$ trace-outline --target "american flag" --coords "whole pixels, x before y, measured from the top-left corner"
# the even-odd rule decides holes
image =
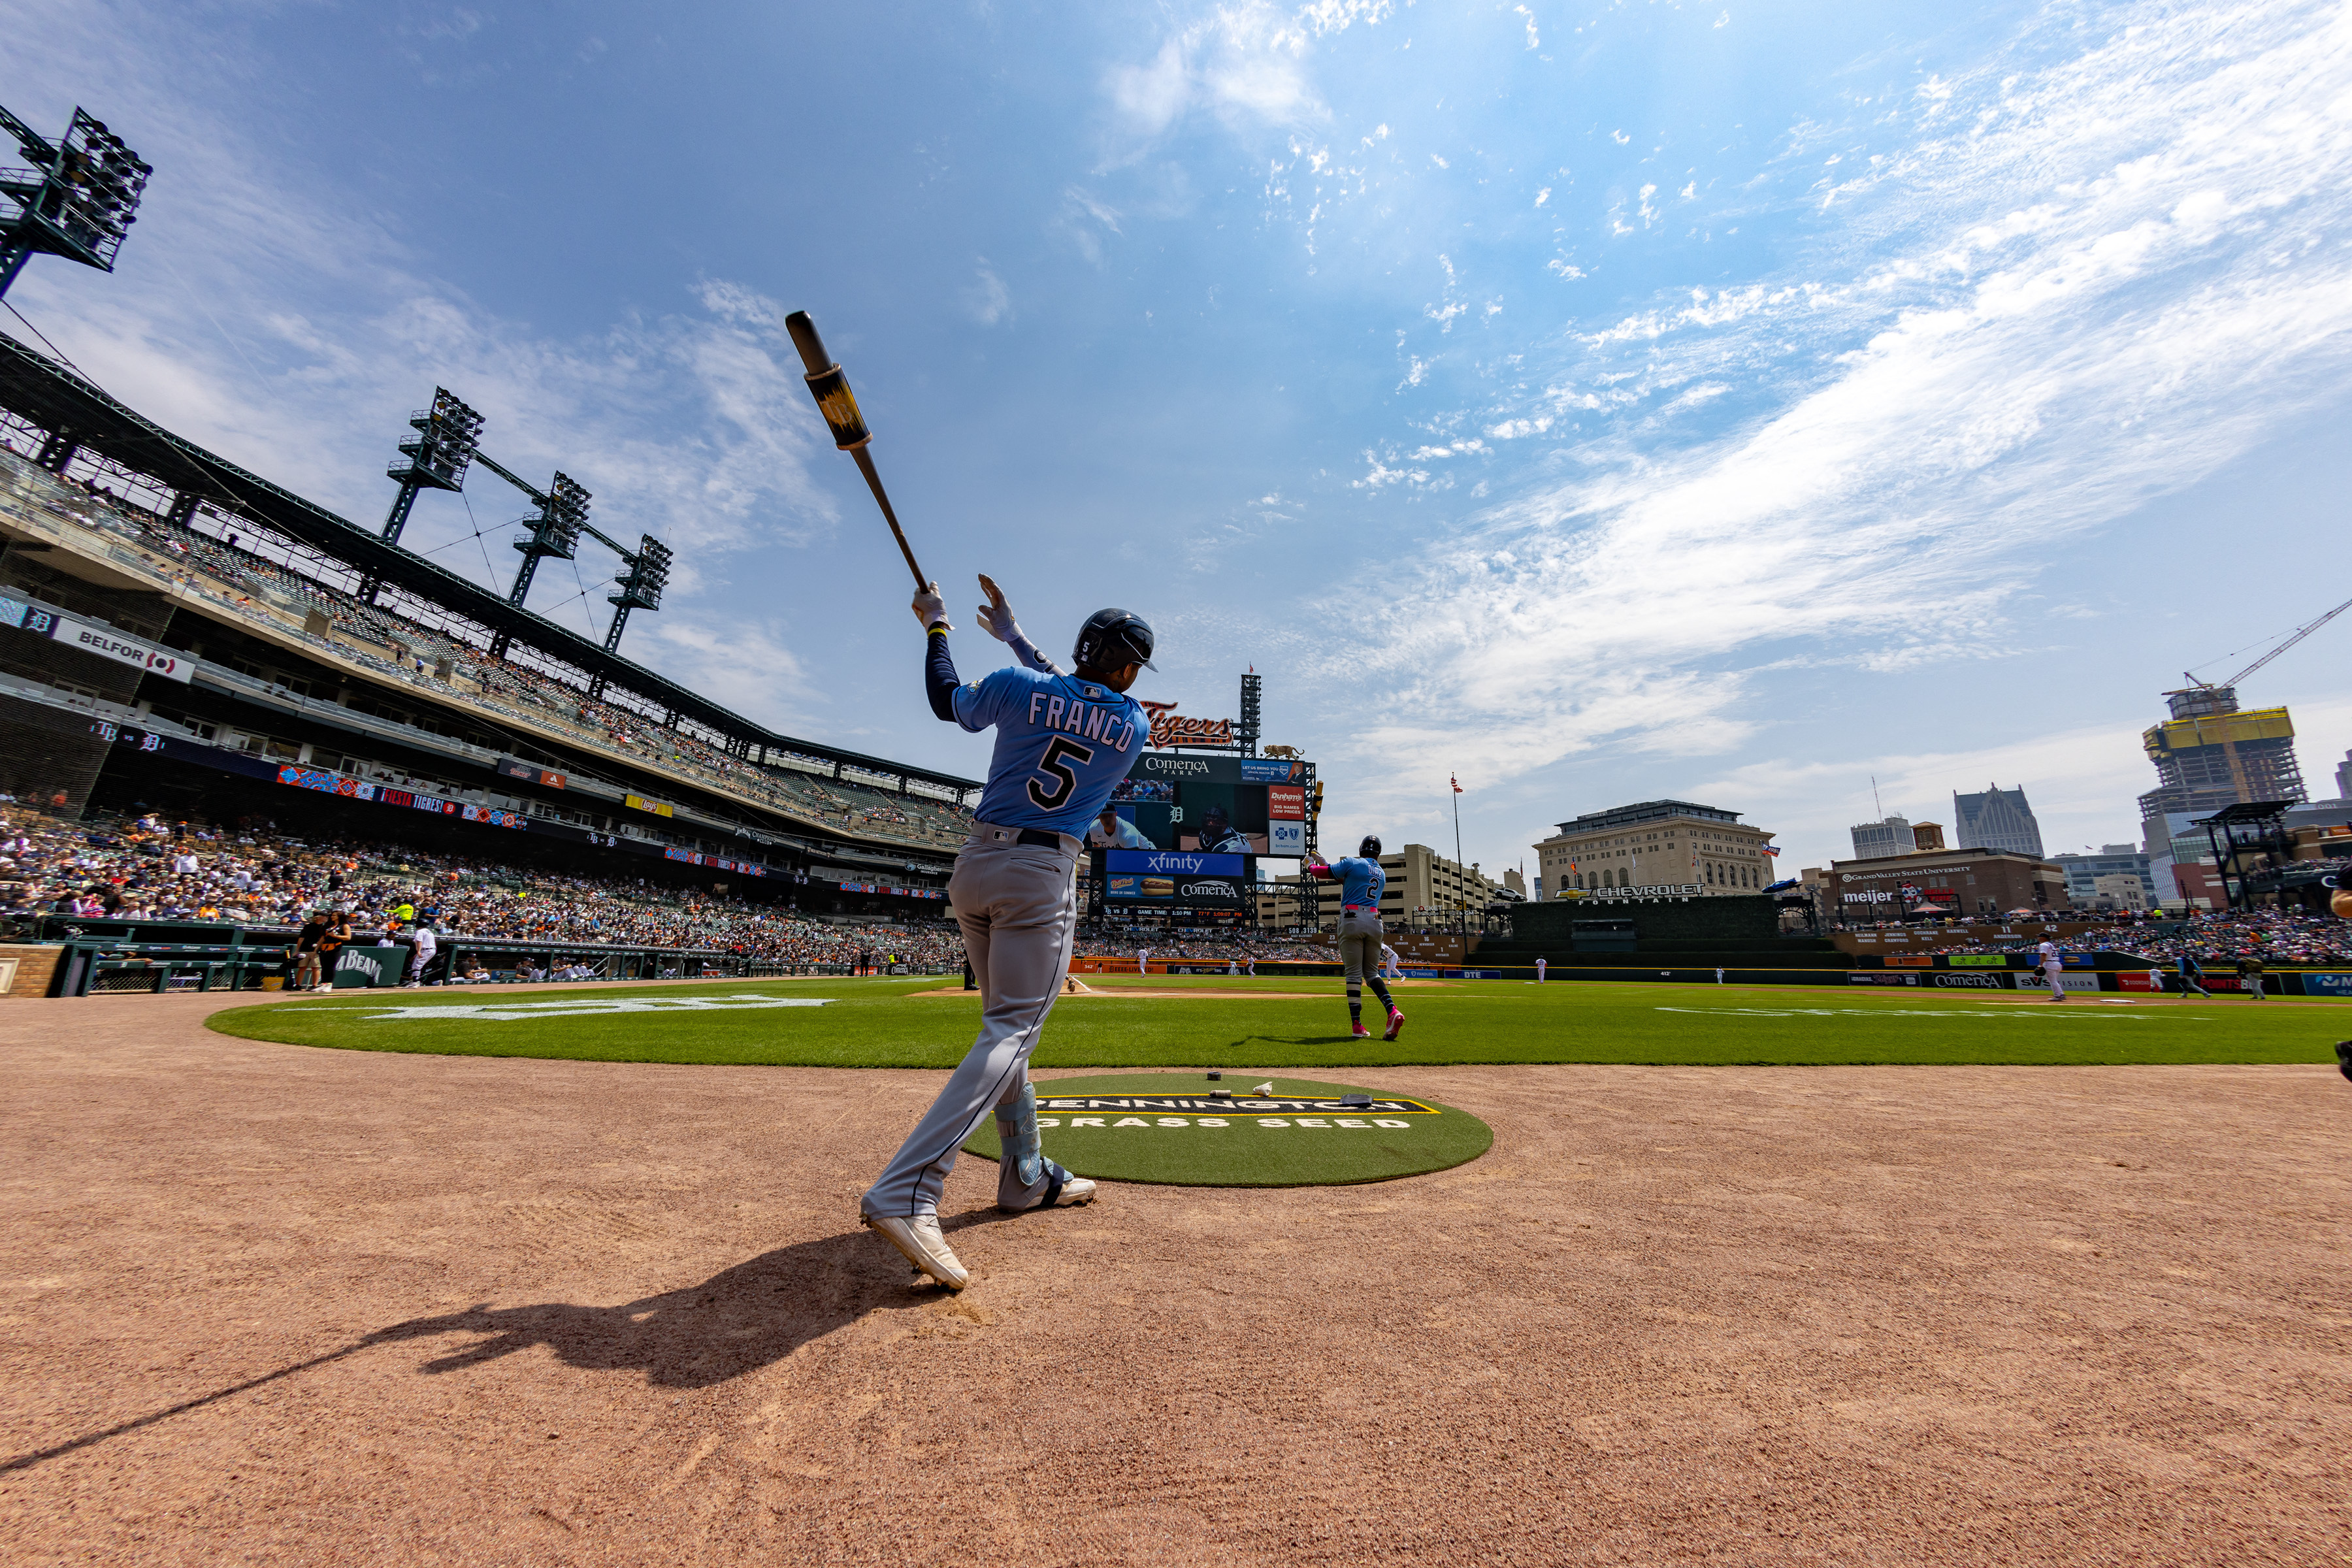
[[[1449,774],[1449,778],[1454,793],[1458,794],[1465,793],[1463,787],[1459,784],[1457,776]]]

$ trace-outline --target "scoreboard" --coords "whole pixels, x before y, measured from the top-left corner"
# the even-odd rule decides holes
[[[1305,761],[1162,752],[1146,752],[1087,835],[1105,899],[1113,910],[1178,906],[1243,910],[1258,858],[1295,858],[1304,855],[1313,764]]]

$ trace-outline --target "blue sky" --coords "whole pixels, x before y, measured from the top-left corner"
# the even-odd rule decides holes
[[[9,300],[119,397],[362,521],[390,503],[383,462],[437,382],[487,412],[485,448],[512,468],[580,478],[606,532],[654,531],[681,552],[668,605],[631,623],[628,652],[795,733],[979,774],[986,753],[922,704],[904,571],[850,464],[822,437],[781,319],[811,309],[862,396],[880,466],[928,569],[965,605],[988,570],[1049,647],[1107,602],[1150,616],[1164,653],[1140,692],[1222,716],[1247,664],[1266,675],[1266,731],[1324,763],[1333,837],[1452,843],[1446,775],[1459,772],[1466,852],[1498,870],[1568,816],[1655,795],[1707,801],[1780,833],[1785,868],[1823,862],[1873,804],[1948,822],[1951,790],[2023,784],[2055,849],[2137,837],[2133,797],[2154,783],[2137,740],[2185,667],[2214,678],[2347,594],[2342,499],[2352,489],[2352,29],[2341,6],[1402,4],[969,5],[8,3],[0,101],[45,127],[85,103],[157,166],[142,216],[111,277],[37,260]],[[2294,703],[2315,795],[2352,742],[2348,616],[2263,672],[2244,699]],[[467,496],[420,501],[409,542],[503,584],[517,498],[484,475]],[[569,619],[605,606],[552,563],[530,603]],[[964,616],[959,652],[974,671],[996,650]]]

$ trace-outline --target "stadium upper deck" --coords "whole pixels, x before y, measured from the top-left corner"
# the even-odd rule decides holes
[[[409,797],[458,819],[761,876],[782,873],[934,895],[968,822],[972,782],[777,734],[161,431],[63,369],[0,337],[0,593],[26,606],[37,631],[0,631],[0,704],[52,737],[52,778],[12,777],[12,787],[74,796],[94,784],[98,767],[77,784],[66,738],[94,735],[101,754],[128,739],[142,755],[383,802]],[[173,677],[42,639],[41,632],[61,617],[173,654]],[[383,584],[372,605],[359,592],[367,578]]]

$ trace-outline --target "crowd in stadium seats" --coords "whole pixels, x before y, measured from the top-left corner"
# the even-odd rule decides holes
[[[1287,937],[1282,933],[1235,928],[1230,931],[1187,928],[1181,936],[1173,933],[1140,933],[1130,928],[1086,927],[1079,931],[1075,951],[1087,956],[1136,958],[1147,952],[1152,960],[1247,963],[1251,960],[1335,962],[1336,951],[1330,944]]]
[[[2119,916],[2064,940],[2070,949],[2117,952],[2168,963],[2189,952],[2207,963],[2257,955],[2268,963],[2334,963],[2352,961],[2352,923],[2329,915],[2313,915],[2259,908],[2231,911],[2176,913],[2168,919]],[[1959,953],[2027,951],[2036,944],[2032,940],[1988,934],[1979,941],[1937,950]]]
[[[964,952],[957,928],[946,920],[892,924],[821,920],[785,907],[624,877],[568,876],[384,843],[298,839],[259,823],[233,826],[143,817],[69,823],[0,797],[0,917],[58,914],[90,919],[197,921],[264,927],[293,926],[310,910],[347,909],[358,928],[383,930],[405,908],[408,921],[432,923],[447,937],[485,942],[520,940],[583,948],[636,947],[716,950],[763,963],[850,963],[867,954],[916,964],[961,964]],[[1198,960],[1328,959],[1326,947],[1239,931],[1156,939],[1127,932],[1081,938],[1085,953]]]
[[[935,851],[952,850],[969,830],[972,813],[956,802],[832,776],[830,764],[814,758],[753,763],[688,731],[590,695],[512,658],[492,659],[486,650],[265,558],[228,522],[221,538],[176,523],[100,486],[65,479],[12,457],[0,458],[0,470],[16,494],[57,516],[121,535],[140,547],[154,570],[182,593],[196,595],[245,616],[268,620],[278,637],[297,639],[433,695],[442,702],[477,707],[560,733],[594,751],[626,754],[648,767],[757,802],[781,814],[863,837]],[[322,635],[307,623],[313,613],[325,616],[329,630]]]
[[[874,952],[917,963],[961,963],[961,940],[951,924],[936,921],[906,925],[827,921],[781,906],[625,878],[576,878],[373,842],[307,842],[257,826],[233,828],[147,818],[69,824],[7,802],[0,807],[0,915],[67,914],[90,919],[188,920],[261,926],[297,924],[307,909],[348,909],[358,927],[382,930],[403,907],[450,935],[479,941],[521,940],[586,948],[617,946],[719,950],[757,962],[842,964]]]
[[[2205,963],[2257,956],[2268,963],[2342,963],[2352,960],[2352,922],[2328,915],[2292,913],[2273,909],[2251,909],[2195,916],[2183,930],[2170,935],[2144,931],[2129,934],[2116,949],[2168,963],[2190,952]]]

